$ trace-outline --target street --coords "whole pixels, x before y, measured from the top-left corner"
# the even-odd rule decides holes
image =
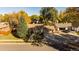
[[[47,44],[61,51],[73,51],[71,50],[79,51],[79,43],[78,45],[79,41],[79,37],[74,35],[63,33],[64,34],[60,33],[61,34],[48,34],[44,37],[48,40],[45,40],[49,43]]]
[[[0,51],[57,51],[57,50],[49,46],[44,45],[40,47],[38,46],[34,46],[29,43],[0,43]]]

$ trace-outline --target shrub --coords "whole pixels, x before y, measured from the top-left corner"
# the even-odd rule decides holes
[[[44,35],[47,31],[46,28],[45,28],[42,26],[37,26],[34,28],[30,28],[28,32],[28,36],[29,38],[32,43],[32,45],[39,45],[37,46],[41,45],[43,38],[44,40]]]

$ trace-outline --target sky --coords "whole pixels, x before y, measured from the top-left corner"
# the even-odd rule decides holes
[[[15,12],[16,13],[21,10],[24,10],[29,16],[37,14],[35,15],[39,15],[41,7],[0,7],[0,14],[11,13]],[[58,11],[62,11],[66,9],[66,7],[56,7],[56,8]]]

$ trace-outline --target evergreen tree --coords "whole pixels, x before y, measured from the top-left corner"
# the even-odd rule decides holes
[[[17,35],[21,38],[25,39],[28,32],[27,33],[28,30],[27,25],[24,18],[21,16],[20,16],[18,25],[16,31],[17,29]]]

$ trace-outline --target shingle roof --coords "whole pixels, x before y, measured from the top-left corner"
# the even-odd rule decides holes
[[[71,27],[73,25],[70,23],[56,23],[55,25],[60,28]]]
[[[7,22],[0,22],[0,28],[3,28],[9,26],[9,23]]]

